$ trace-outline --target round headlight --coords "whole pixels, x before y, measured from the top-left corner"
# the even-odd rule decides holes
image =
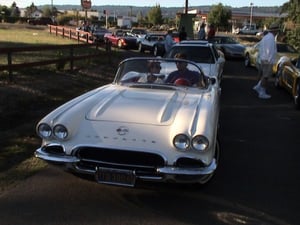
[[[177,134],[179,135],[176,135],[173,141],[174,146],[178,149],[184,151],[188,149],[190,145],[190,140],[187,135],[181,134]]]
[[[204,151],[208,148],[209,144],[209,143],[208,139],[204,136],[200,135],[196,136],[192,139],[192,146],[195,150],[200,151]]]
[[[43,138],[48,138],[52,135],[52,131],[51,127],[47,124],[46,123],[43,123],[39,124],[39,125],[37,129],[38,135]]]
[[[59,139],[63,139],[67,138],[68,134],[68,132],[65,126],[58,124],[60,125],[56,125],[53,129],[53,132],[56,138],[57,137]]]

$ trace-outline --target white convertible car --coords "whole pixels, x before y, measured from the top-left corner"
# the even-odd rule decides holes
[[[35,157],[57,164],[63,164],[74,172],[94,175],[97,182],[107,184],[134,187],[137,180],[148,181],[189,183],[196,183],[205,184],[212,178],[218,166],[220,151],[218,139],[218,129],[220,102],[220,89],[216,78],[205,77],[201,69],[191,61],[161,58],[130,58],[120,62],[114,81],[110,84],[98,88],[88,92],[64,104],[43,118],[37,125],[36,129],[37,133],[42,139],[41,147],[35,151]],[[176,71],[179,64],[183,69]]]

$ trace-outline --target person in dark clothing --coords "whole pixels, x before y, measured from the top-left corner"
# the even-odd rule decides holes
[[[174,83],[176,86],[178,80],[180,81],[184,80],[186,81],[184,85],[185,86],[193,86],[199,84],[200,80],[200,74],[194,71],[192,71],[187,68],[187,63],[182,61],[178,61],[177,63],[176,61],[177,70],[170,73],[166,80],[165,79],[165,83]],[[177,53],[175,56],[176,59],[187,59],[187,57],[185,54],[181,53]]]
[[[180,31],[179,34],[179,41],[186,40],[187,38],[187,34],[185,30],[185,28],[186,27],[182,26]]]
[[[206,34],[205,30],[206,24],[204,23],[202,23],[199,30],[198,35],[199,40],[205,40],[206,38]]]
[[[211,24],[209,27],[209,32],[208,30],[207,38],[208,40],[214,37],[215,35],[215,31],[216,33],[214,24]]]

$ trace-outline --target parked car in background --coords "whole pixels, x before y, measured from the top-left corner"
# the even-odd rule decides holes
[[[277,49],[276,62],[273,67],[273,74],[277,74],[279,60],[282,56],[286,56],[292,61],[294,61],[299,56],[299,52],[292,46],[286,43],[278,42],[277,43]],[[245,58],[245,66],[252,66],[257,68],[257,59],[258,55],[259,47],[260,42],[259,42],[252,46],[247,46],[245,49],[245,54],[244,52]]]
[[[236,40],[232,37],[223,35],[217,35],[209,39],[209,42],[215,44],[216,47],[224,53],[225,58],[229,59],[232,58],[244,59],[245,46],[241,44]]]
[[[52,163],[65,165],[68,169],[76,173],[89,174],[93,175],[98,183],[134,187],[139,180],[162,182],[193,183],[204,184],[210,181],[215,173],[219,163],[220,152],[220,144],[218,140],[218,131],[220,104],[220,89],[215,87],[216,79],[206,77],[199,66],[191,61],[150,57],[152,58],[129,58],[120,63],[113,83],[97,88],[78,97],[64,104],[46,116],[37,124],[36,131],[42,140],[42,144],[35,152],[36,157]],[[181,82],[165,83],[166,78],[173,72],[177,70],[176,63],[185,63],[190,72],[197,76],[197,81],[191,87]],[[149,73],[151,66],[156,66],[157,73]],[[154,79],[149,80],[147,76],[154,76]]]
[[[246,24],[245,26],[240,29],[238,29],[236,30],[236,34],[252,35],[256,35],[260,32],[262,31],[258,29],[257,30],[256,24]]]
[[[92,32],[92,37],[93,35],[94,42],[100,42],[100,43],[105,41],[105,37],[104,39],[105,34],[111,34],[112,32],[105,28],[101,27],[98,27],[94,29],[90,32]]]
[[[134,49],[137,47],[136,42],[137,42],[137,38],[129,33],[125,32],[127,31],[120,30],[118,30],[112,33],[106,33],[104,37],[106,43],[110,43],[111,45],[119,48]]]
[[[164,44],[165,36],[166,36],[165,33],[149,33],[143,38],[138,40],[137,46],[138,44],[138,50],[141,52],[148,51],[155,56],[163,56],[165,52]]]
[[[300,56],[296,59],[291,61],[289,57],[284,56],[280,58],[278,65],[278,69],[276,74],[274,83],[276,87],[281,88],[283,88],[289,92],[293,97],[295,105],[297,109],[300,109]]]
[[[39,18],[31,18],[27,20],[28,24],[33,25],[55,25],[57,24],[52,18],[48,17],[41,17]]]
[[[146,36],[147,32],[147,30],[142,28],[133,28],[129,31],[138,38],[144,38]]]
[[[213,44],[206,41],[190,40],[186,40],[188,41],[183,41],[176,43],[166,55],[163,56],[166,58],[173,58],[178,53],[183,53],[187,55],[188,59],[197,63],[203,70],[205,75],[211,77],[217,78],[219,82],[221,82],[225,60],[224,54],[213,45]]]

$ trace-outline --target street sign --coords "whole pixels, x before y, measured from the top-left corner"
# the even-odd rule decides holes
[[[81,0],[81,4],[84,10],[85,9],[86,10],[91,9],[91,0]]]

